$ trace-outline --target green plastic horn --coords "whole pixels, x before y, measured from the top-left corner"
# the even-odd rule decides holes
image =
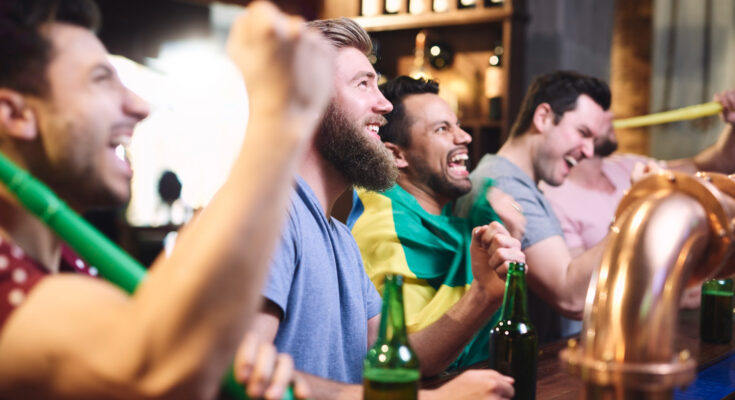
[[[96,267],[102,277],[129,293],[133,293],[136,288],[146,277],[146,269],[139,263],[103,235],[75,212],[46,186],[0,153],[0,179],[16,197],[22,205],[44,222],[88,263]],[[248,399],[241,385],[235,381],[232,367],[230,367],[223,383],[223,389],[232,399]],[[290,386],[282,400],[289,400],[294,398],[292,389]]]

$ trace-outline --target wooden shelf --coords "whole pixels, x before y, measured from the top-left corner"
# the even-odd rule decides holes
[[[461,126],[468,128],[489,128],[502,129],[502,121],[498,120],[493,120],[481,118],[470,118],[468,119],[460,119]]]
[[[440,13],[410,14],[396,14],[354,18],[364,29],[370,32],[386,31],[408,29],[414,29],[443,26],[451,26],[482,23],[501,22],[506,19],[513,16],[513,11],[508,7],[499,7],[497,8],[473,9],[466,9],[449,11]]]

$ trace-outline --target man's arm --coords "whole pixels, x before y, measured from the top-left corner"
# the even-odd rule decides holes
[[[247,136],[228,180],[201,216],[182,232],[172,257],[158,259],[147,279],[131,299],[105,282],[77,276],[53,276],[42,281],[8,319],[0,336],[0,390],[4,397],[77,398],[165,398],[212,397],[259,302],[259,292],[284,214],[295,167],[318,122],[315,117],[324,109],[329,95],[331,60],[327,45],[314,34],[305,34],[300,23],[281,15],[272,5],[256,4],[233,27],[229,48],[245,78],[251,97],[251,110]]]
[[[587,290],[593,272],[600,264],[607,237],[591,248],[573,259],[562,237],[555,235],[527,247],[524,251],[529,267],[527,275],[530,287],[543,299],[548,303],[554,306],[564,315],[570,318],[581,319],[584,307]]]
[[[724,108],[721,117],[726,125],[715,144],[705,149],[694,157],[670,161],[665,164],[667,168],[693,173],[697,171],[708,171],[719,172],[729,174],[735,172],[735,134],[733,134],[733,124],[735,124],[735,89],[719,93],[714,96],[714,100],[720,102]]]
[[[477,228],[473,232],[471,251],[474,280],[468,292],[441,317],[431,325],[410,335],[410,341],[419,358],[423,376],[432,376],[441,372],[452,363],[475,334],[501,305],[505,286],[504,279],[510,261],[523,261],[527,260],[520,250],[520,242],[512,237],[500,223],[494,221],[492,224]]]

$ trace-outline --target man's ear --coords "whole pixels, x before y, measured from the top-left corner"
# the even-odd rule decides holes
[[[395,161],[396,167],[400,169],[408,167],[408,162],[405,157],[405,154],[401,147],[393,143],[385,142],[384,144],[388,150],[390,150],[393,155]]]
[[[21,140],[31,140],[36,137],[37,129],[37,122],[35,114],[23,96],[15,91],[4,88],[0,88],[0,131],[4,132],[11,137]]]
[[[536,108],[534,112],[532,121],[534,129],[534,131],[541,132],[545,132],[549,127],[554,125],[554,119],[555,115],[551,107],[548,103],[540,103]]]

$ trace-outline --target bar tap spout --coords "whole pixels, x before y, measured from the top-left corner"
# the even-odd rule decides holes
[[[583,377],[585,384],[585,397],[593,399],[671,398],[673,388],[685,385],[694,379],[696,364],[685,351],[677,353],[674,344],[680,299],[684,289],[716,276],[732,276],[734,245],[733,219],[735,215],[735,181],[721,174],[700,174],[694,175],[665,171],[637,182],[620,202],[601,264],[591,279],[586,300],[583,326],[579,344],[573,343],[559,355],[570,373]]]

